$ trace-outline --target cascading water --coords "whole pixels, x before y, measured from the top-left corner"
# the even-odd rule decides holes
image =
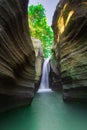
[[[41,82],[39,87],[39,91],[38,92],[51,91],[49,87],[49,78],[50,66],[49,62],[51,57],[50,57],[46,59],[45,59],[43,64],[42,75]]]

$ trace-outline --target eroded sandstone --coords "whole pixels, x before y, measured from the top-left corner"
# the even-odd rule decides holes
[[[35,67],[35,63],[36,59],[34,49],[30,36],[29,32],[28,19],[27,10],[28,4],[28,0],[0,0],[0,109],[2,110],[12,108],[18,106],[24,105],[26,104],[30,104],[31,101],[35,93],[35,73],[36,75]]]
[[[63,96],[64,100],[66,100],[87,101],[87,28],[87,1],[85,0],[60,0],[60,1],[57,6],[54,14],[52,27],[54,31],[55,37],[54,36],[55,41],[53,47],[53,51],[55,59],[55,61],[57,64],[57,69],[59,70],[61,81],[62,79],[63,92]]]

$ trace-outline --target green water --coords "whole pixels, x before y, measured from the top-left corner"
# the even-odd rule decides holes
[[[31,106],[29,106],[22,108],[17,109],[0,115],[0,130],[87,130],[87,106],[83,104],[84,105],[78,104],[65,104],[62,100],[62,96],[60,93],[50,92],[48,93],[40,93],[36,95],[34,100],[33,101]]]

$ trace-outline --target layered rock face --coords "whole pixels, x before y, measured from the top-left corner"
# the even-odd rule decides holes
[[[35,80],[35,56],[34,48],[32,42],[30,38],[28,24],[28,17],[27,12],[28,0],[0,0],[0,109],[3,109],[3,107],[9,109],[9,107],[13,107],[22,105],[27,104],[29,104],[33,96],[34,96],[35,90],[34,82]]]
[[[35,84],[36,88],[35,86],[36,90],[37,90],[40,84],[40,82],[42,74],[42,70],[44,58],[43,50],[41,41],[40,40],[33,37],[31,37],[34,48],[35,52],[36,59],[35,64],[35,68],[36,72],[35,77]]]
[[[62,82],[63,88],[63,97],[65,101],[73,101],[71,100],[78,101],[87,101],[87,28],[87,0],[60,0],[59,4],[57,6],[54,14],[52,27],[54,31],[55,37],[55,43],[54,41],[53,49],[55,60],[57,63],[57,68],[59,69],[60,73],[60,77]]]

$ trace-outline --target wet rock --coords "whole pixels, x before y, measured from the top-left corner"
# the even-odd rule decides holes
[[[55,59],[57,63],[57,67],[59,68],[61,74],[60,75],[62,81],[63,87],[63,97],[65,101],[87,101],[87,29],[86,31],[87,25],[87,1],[85,0],[74,0],[76,1],[68,0],[60,0],[59,4],[57,5],[56,10],[54,14],[52,27],[54,31],[55,37],[55,41],[53,47],[53,51]]]
[[[30,37],[28,25],[28,17],[27,12],[28,0],[0,0],[0,97],[2,97],[2,99],[0,101],[0,108],[4,108],[2,109],[4,110],[15,107],[20,106],[27,104],[30,104],[33,97],[34,97],[35,91],[35,63],[36,57],[35,59],[35,54],[32,42]]]
[[[57,67],[57,62],[51,58],[49,65],[50,63],[50,69],[49,78],[49,82],[50,86],[49,84],[50,88],[54,91],[57,91],[62,90],[62,87],[60,75],[59,71]]]

